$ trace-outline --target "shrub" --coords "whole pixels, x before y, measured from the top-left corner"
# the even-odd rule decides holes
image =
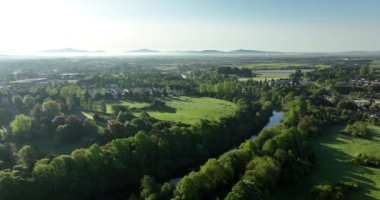
[[[366,138],[368,135],[369,131],[367,127],[366,123],[359,121],[358,121],[353,124],[349,125],[347,125],[343,132],[348,135],[350,135],[356,137]]]
[[[118,115],[120,111],[121,112],[125,112],[129,111],[129,107],[124,105],[119,105],[115,104],[117,105],[112,105],[111,107],[115,115]]]
[[[357,154],[353,159],[349,160],[352,163],[366,166],[371,167],[380,168],[380,159],[373,156],[365,155],[361,154]]]
[[[312,200],[341,200],[346,199],[347,193],[352,191],[358,188],[358,186],[356,182],[340,182],[338,183],[332,184],[328,183],[315,185],[310,191],[309,194],[309,199]]]

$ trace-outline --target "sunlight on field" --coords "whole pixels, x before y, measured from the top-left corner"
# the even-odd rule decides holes
[[[242,67],[254,69],[258,70],[262,69],[261,70],[269,69],[267,70],[284,69],[289,69],[308,68],[315,68],[313,67],[320,68],[326,68],[330,67],[330,65],[324,64],[314,64],[316,65],[309,63],[300,63],[282,62],[267,62],[269,63],[262,62],[264,63],[259,63],[244,65]]]
[[[236,105],[230,102],[222,100],[211,98],[204,97],[200,98],[188,97],[183,96],[181,97],[177,97],[167,98],[163,99],[169,107],[175,108],[175,113],[161,112],[153,111],[148,113],[153,117],[162,120],[181,122],[191,124],[198,122],[200,119],[215,120],[219,120],[221,117],[233,115],[236,109]]]
[[[310,180],[313,183],[325,182],[326,181],[335,182],[340,180],[355,181],[359,183],[360,189],[352,195],[352,199],[380,199],[380,169],[373,168],[356,165],[344,162],[343,161],[352,157],[359,153],[377,157],[380,157],[380,127],[370,126],[370,128],[374,134],[371,139],[365,139],[355,138],[337,133],[342,128],[337,128],[331,131],[321,138],[314,142],[314,147],[315,147],[319,165],[318,171],[314,174],[312,176]]]

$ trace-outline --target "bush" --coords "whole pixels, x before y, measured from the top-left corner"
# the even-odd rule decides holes
[[[348,135],[352,135],[351,136],[364,138],[368,137],[369,130],[368,129],[366,123],[359,121],[358,121],[351,125],[347,125],[343,132]]]
[[[125,112],[129,111],[129,107],[128,106],[120,105],[112,105],[111,107],[113,111],[114,114],[117,115],[120,113],[118,112]]]
[[[86,119],[83,124],[83,134],[86,135],[97,135],[99,131],[98,132],[98,128],[95,121],[90,119]]]
[[[346,199],[347,193],[352,191],[358,188],[358,186],[356,182],[342,182],[333,184],[328,183],[316,185],[310,190],[309,195],[309,199],[312,200],[335,200]]]
[[[366,155],[360,154],[359,154],[354,157],[356,158],[351,159],[350,162],[356,164],[362,165],[370,167],[380,168],[380,159],[373,156]]]
[[[118,117],[117,115],[117,120],[123,123],[127,122],[125,121],[130,121],[136,117],[131,113],[129,112],[119,112]]]

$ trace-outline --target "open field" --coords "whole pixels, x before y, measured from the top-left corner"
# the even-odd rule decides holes
[[[373,134],[371,139],[360,139],[338,133],[345,127],[335,127],[326,132],[325,134],[326,135],[312,141],[316,153],[319,166],[317,170],[298,186],[297,190],[293,190],[293,194],[282,196],[288,196],[288,199],[305,199],[308,190],[312,185],[325,182],[354,181],[359,184],[360,189],[350,195],[350,199],[380,199],[380,169],[366,167],[345,162],[344,161],[359,153],[373,156],[380,157],[380,127],[374,126],[369,126]],[[278,195],[281,200],[280,193],[285,191],[280,191]],[[297,191],[303,191],[303,193],[294,193]],[[295,198],[290,198],[290,196],[297,197]]]
[[[260,63],[243,65],[242,67],[254,69],[289,69],[308,68],[315,68],[313,67],[321,68],[325,68],[330,67],[330,65],[322,64],[316,64],[316,65],[308,63],[301,63],[283,62],[268,62],[266,63]]]
[[[182,96],[178,97],[174,97],[162,98],[161,100],[165,102],[169,109],[163,110],[147,110],[148,114],[155,118],[162,120],[181,122],[189,124],[195,123],[201,119],[214,120],[218,120],[224,116],[229,116],[234,114],[236,108],[236,104],[223,100],[213,98],[203,97],[195,97]],[[108,115],[113,113],[111,106],[116,104],[125,105],[131,108],[141,108],[149,106],[150,104],[145,102],[123,101],[107,101],[106,106]],[[92,119],[92,117],[89,113],[83,112],[84,117]],[[139,116],[139,111],[134,114]],[[100,107],[99,105],[96,107]]]
[[[256,80],[256,81],[265,80],[265,79],[269,81],[270,80],[285,79],[289,78],[289,75],[295,72],[295,70],[287,69],[271,69],[269,70],[256,70],[252,71],[258,76],[251,78],[239,78],[240,81],[245,81],[249,79]],[[312,69],[300,69],[305,73],[312,71],[314,70]]]
[[[371,64],[370,63],[370,67],[379,68],[380,68],[380,60],[373,60]]]
[[[175,112],[169,112],[149,111],[148,113],[153,117],[162,120],[181,122],[191,124],[198,122],[201,119],[213,120],[217,120],[224,116],[229,116],[234,114],[236,107],[236,105],[230,102],[222,100],[211,98],[204,97],[200,98],[182,96],[180,97],[165,98],[161,99],[164,100],[168,106],[175,109]]]

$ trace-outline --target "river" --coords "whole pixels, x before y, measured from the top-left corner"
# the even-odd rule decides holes
[[[264,129],[273,127],[281,123],[283,119],[284,115],[284,112],[280,111],[273,111],[268,123],[263,129],[264,131]],[[250,139],[254,141],[258,135],[253,135]]]

